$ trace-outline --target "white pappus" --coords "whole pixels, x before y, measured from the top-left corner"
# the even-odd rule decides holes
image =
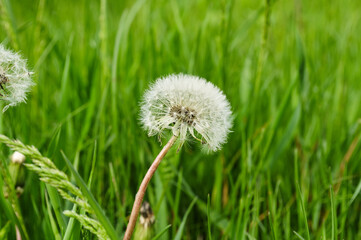
[[[144,95],[141,108],[141,121],[143,126],[148,132],[149,136],[157,135],[161,135],[165,129],[171,129],[174,135],[179,137],[181,144],[183,144],[189,134],[203,143],[208,151],[215,151],[219,150],[222,144],[225,143],[233,121],[230,105],[222,91],[211,83],[200,77],[182,74],[172,75],[157,79],[155,83],[151,85]]]
[[[12,51],[5,49],[1,43],[0,46],[0,100],[4,101],[7,105],[4,107],[3,112],[5,112],[10,106],[14,106],[22,102],[26,102],[26,94],[34,84],[31,77],[32,73],[28,71],[27,67],[26,60],[22,59],[18,54]]]

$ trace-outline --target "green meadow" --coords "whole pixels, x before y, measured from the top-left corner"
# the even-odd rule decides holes
[[[0,43],[26,58],[36,84],[28,95],[28,101],[0,114],[0,133],[25,144],[34,146],[47,157],[87,196],[91,195],[103,211],[87,215],[113,231],[112,239],[121,239],[124,234],[138,188],[147,170],[168,139],[148,136],[141,126],[139,116],[142,97],[145,91],[157,78],[174,73],[192,74],[206,79],[222,89],[231,105],[234,118],[232,130],[221,150],[212,154],[204,154],[198,141],[190,139],[179,150],[176,144],[163,160],[148,187],[144,200],[150,203],[155,219],[147,239],[239,240],[244,239],[361,239],[361,2],[356,0],[333,1],[239,0],[176,0],[98,1],[0,0]],[[37,173],[23,167],[22,194],[12,200],[5,194],[14,190],[13,185],[6,189],[12,150],[0,143],[0,239],[16,239],[16,227],[20,229],[21,239],[98,239],[77,220],[64,215],[63,211],[74,209],[73,203],[63,199],[56,189],[41,181]],[[79,177],[83,180],[85,189],[79,183]],[[5,104],[0,100],[1,109]]]

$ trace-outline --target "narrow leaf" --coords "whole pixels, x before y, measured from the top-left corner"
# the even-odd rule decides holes
[[[79,174],[72,165],[68,158],[66,156],[62,150],[61,152],[63,157],[67,165],[73,174],[80,188],[85,196],[89,202],[90,205],[93,209],[96,216],[100,222],[104,227],[106,229],[107,233],[112,240],[116,240],[118,239],[117,234],[110,222],[108,218],[105,215],[103,211],[87,187],[84,181]]]
[[[183,234],[184,229],[187,219],[187,218],[191,211],[193,207],[197,200],[197,198],[196,196],[188,208],[184,216],[178,231],[174,239],[175,240],[181,240],[181,238]]]

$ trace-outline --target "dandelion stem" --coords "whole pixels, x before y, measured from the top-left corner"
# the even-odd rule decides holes
[[[142,203],[148,184],[155,172],[159,165],[161,161],[167,153],[174,143],[178,137],[173,135],[171,138],[158,155],[148,170],[144,178],[143,179],[138,191],[136,195],[135,202],[134,202],[131,214],[123,240],[130,240],[135,227],[138,216]]]

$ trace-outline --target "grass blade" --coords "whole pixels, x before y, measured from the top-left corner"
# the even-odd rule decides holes
[[[352,196],[350,201],[349,202],[349,206],[353,203],[357,196],[360,194],[361,190],[361,181],[360,181],[356,188],[356,189],[353,195]]]
[[[76,224],[75,225],[75,220],[76,219],[72,218],[71,217],[69,221],[66,229],[65,232],[63,239],[63,240],[67,240],[71,239],[72,233],[73,235],[73,230]],[[74,205],[72,211],[76,212],[77,207],[78,206]]]
[[[212,240],[211,231],[211,227],[210,212],[210,196],[208,193],[207,202],[207,214],[208,230],[208,234],[209,240]]]
[[[191,203],[186,212],[184,216],[178,231],[174,239],[175,240],[181,240],[181,238],[183,234],[184,229],[188,216],[190,213],[193,207],[197,200],[197,196]]]
[[[337,239],[337,223],[336,208],[334,200],[334,192],[332,188],[332,186],[330,186],[330,192],[331,200],[330,198],[331,204],[331,220],[332,232],[332,236],[331,238],[332,240]]]
[[[0,157],[0,174],[3,175],[3,182],[2,182],[6,187],[7,185],[8,193],[8,200],[12,210],[11,213],[14,217],[15,222],[19,229],[21,234],[24,239],[29,239],[29,236],[26,229],[23,218],[22,217],[20,208],[19,204],[14,187],[15,185],[12,179],[9,171],[8,166],[4,158]],[[2,191],[1,187],[0,191]]]
[[[61,240],[61,236],[57,228],[56,221],[54,218],[53,214],[51,210],[51,207],[49,199],[47,194],[45,194],[46,209],[47,209],[49,220],[50,218],[50,223],[52,231],[56,240]]]
[[[304,220],[304,224],[307,234],[307,238],[305,239],[310,240],[309,228],[308,227],[307,214],[305,208],[304,202],[302,197],[302,193],[298,182],[295,184],[297,184],[297,188],[298,194],[297,193],[298,200],[299,200],[301,204],[302,212]]]
[[[104,227],[106,229],[107,233],[112,240],[114,240],[118,239],[117,234],[107,217],[105,215],[103,211],[87,187],[84,181],[79,174],[74,168],[69,160],[66,156],[62,150],[61,152],[63,157],[67,165],[73,174],[74,177],[79,186],[83,193],[86,197],[89,202],[90,205],[93,209],[96,216],[100,222]]]
[[[299,239],[304,240],[305,240],[300,234],[295,231],[293,231],[294,233]]]
[[[159,233],[153,238],[152,239],[152,240],[156,240],[160,238],[172,225],[171,224],[167,226]]]

